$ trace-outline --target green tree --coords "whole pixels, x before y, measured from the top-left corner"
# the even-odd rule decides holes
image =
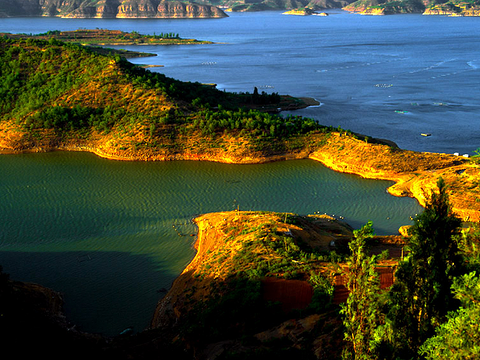
[[[428,338],[434,334],[434,328],[445,321],[447,313],[455,308],[455,302],[450,290],[454,278],[457,274],[462,263],[455,238],[458,234],[461,222],[453,213],[448,198],[445,182],[441,178],[437,183],[438,191],[433,191],[425,206],[425,210],[415,218],[407,245],[408,255],[404,261],[400,263],[395,274],[395,282],[389,293],[389,309],[388,318],[391,328],[393,351],[393,355],[402,358],[417,358],[420,345]]]
[[[344,359],[360,359],[365,360],[377,358],[375,337],[376,330],[381,322],[380,310],[381,306],[381,297],[379,276],[375,269],[377,260],[377,255],[367,256],[367,239],[373,236],[372,222],[368,222],[362,229],[354,231],[354,238],[350,241],[349,246],[351,254],[347,261],[348,268],[345,273],[346,281],[346,286],[349,291],[349,295],[346,303],[341,305],[341,312],[345,329],[344,338],[349,344],[344,350],[342,357]]]
[[[468,271],[480,271],[480,223],[472,223],[469,227],[462,229],[461,236],[458,237],[458,244],[460,252],[463,258],[463,261]]]
[[[420,354],[424,355],[428,360],[472,360],[480,358],[480,278],[477,276],[475,271],[457,278],[453,283],[452,288],[455,298],[461,301],[462,305],[459,309],[448,314],[448,321],[437,328],[435,336],[428,339],[420,348]]]

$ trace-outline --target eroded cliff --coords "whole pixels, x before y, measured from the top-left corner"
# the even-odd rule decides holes
[[[458,0],[447,1],[439,4],[438,2],[430,0],[403,0],[399,1],[381,0],[358,0],[342,8],[345,10],[367,15],[386,15],[408,13],[420,13],[424,15],[436,15],[459,16],[480,16],[480,3],[476,0],[469,2]]]
[[[99,0],[95,1],[79,0],[68,1],[56,0],[0,0],[0,17],[46,16],[51,17],[78,18],[220,18],[228,16],[222,10],[215,6],[191,2],[187,3],[176,1],[144,0]]]

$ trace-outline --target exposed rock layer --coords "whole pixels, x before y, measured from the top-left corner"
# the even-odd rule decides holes
[[[388,0],[358,0],[342,8],[345,10],[367,15],[385,15],[407,13],[420,13],[426,15],[470,16],[480,16],[480,5],[475,3],[468,3],[464,1],[459,1],[455,0],[446,2],[439,4],[431,0],[392,1]]]
[[[215,6],[192,3],[185,3],[178,1],[142,0],[133,0],[129,1],[115,0],[82,1],[80,0],[67,1],[57,0],[0,0],[0,17],[37,16],[76,18],[221,18],[227,16],[224,12]]]

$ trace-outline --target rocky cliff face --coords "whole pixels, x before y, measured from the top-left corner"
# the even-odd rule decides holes
[[[225,13],[217,7],[209,5],[202,5],[194,3],[184,3],[179,1],[141,0],[99,0],[95,1],[81,0],[0,0],[0,17],[39,16],[53,16],[69,18],[217,18],[228,17]]]
[[[475,6],[459,4],[458,5],[454,4],[446,3],[448,4],[441,4],[433,6],[425,10],[424,15],[437,15],[458,16],[480,16],[480,6]]]
[[[407,13],[421,13],[424,15],[437,15],[460,16],[480,16],[480,5],[477,0],[472,3],[468,3],[464,1],[453,0],[441,4],[437,4],[432,0],[402,0],[398,1],[394,0],[358,0],[342,8],[345,10],[368,15],[383,15]]]

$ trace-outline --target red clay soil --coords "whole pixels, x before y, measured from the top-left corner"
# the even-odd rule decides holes
[[[335,287],[333,303],[337,305],[346,301],[348,297],[349,293],[345,285],[345,278],[342,274],[335,277]],[[383,267],[375,269],[379,273],[380,281],[380,289],[387,289],[393,285],[394,279],[394,268],[390,267]]]
[[[306,309],[311,302],[313,294],[313,287],[308,282],[299,280],[288,280],[273,278],[267,278],[262,281],[262,296],[265,301],[269,301],[280,302],[284,312],[289,312],[294,309]]]

